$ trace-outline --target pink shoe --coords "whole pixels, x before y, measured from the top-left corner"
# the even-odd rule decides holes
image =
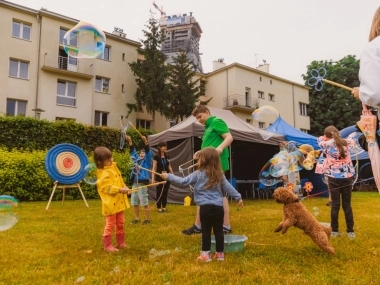
[[[131,247],[129,246],[125,243],[125,233],[121,233],[123,234],[117,234],[116,237],[117,246],[116,247],[120,249],[121,248],[129,249]]]
[[[197,257],[197,260],[201,262],[208,262],[212,261],[210,252],[208,251],[209,252],[205,251],[202,251],[200,256]]]
[[[216,252],[214,256],[214,259],[218,261],[224,261],[224,252]]]
[[[112,245],[112,237],[110,236],[102,236],[102,239],[104,247],[104,251],[109,252],[118,252],[119,250]]]

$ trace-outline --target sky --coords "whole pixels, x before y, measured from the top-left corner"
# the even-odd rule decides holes
[[[361,52],[368,41],[370,27],[374,13],[380,5],[378,0],[257,0],[236,0],[232,1],[208,0],[157,0],[156,4],[165,11],[167,15],[182,14],[191,12],[200,25],[203,32],[200,41],[200,50],[204,73],[213,71],[213,61],[223,58],[226,64],[238,63],[255,68],[265,60],[270,66],[270,74],[299,83],[303,84],[302,74],[307,73],[307,66],[314,60],[330,60],[337,61],[348,55],[355,55],[359,60]],[[143,31],[152,11],[158,19],[161,14],[153,5],[151,0],[113,0],[109,1],[87,0],[67,0],[63,1],[41,0],[11,0],[11,2],[35,9],[45,8],[51,11],[79,20],[85,21],[97,26],[104,31],[112,33],[115,27],[121,28],[127,34],[127,38],[136,41],[143,39]]]

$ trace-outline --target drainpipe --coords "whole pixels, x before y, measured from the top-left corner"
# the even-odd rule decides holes
[[[293,127],[296,128],[295,112],[295,107],[294,92],[294,84],[292,84],[292,92],[293,108]]]
[[[228,67],[226,70],[226,90],[227,102],[226,107],[229,107],[229,103],[228,92]]]
[[[34,113],[36,119],[38,115],[36,110],[38,110],[38,102],[39,84],[39,78],[40,60],[40,55],[41,37],[41,26],[40,9],[37,13],[38,27],[38,38],[37,57],[36,78],[36,82],[35,99],[35,104]]]

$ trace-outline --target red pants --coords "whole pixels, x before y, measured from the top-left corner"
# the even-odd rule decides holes
[[[119,234],[123,234],[124,232],[124,211],[122,211],[115,214],[108,216],[106,216],[106,223],[104,231],[103,236],[111,236],[113,232],[113,231],[116,227],[116,235]]]

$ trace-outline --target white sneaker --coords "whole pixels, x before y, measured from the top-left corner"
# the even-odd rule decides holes
[[[340,237],[341,235],[341,233],[337,232],[332,232],[331,235],[331,237],[335,238],[336,237]]]
[[[348,232],[347,235],[348,238],[351,239],[355,239],[356,237],[354,232]]]

